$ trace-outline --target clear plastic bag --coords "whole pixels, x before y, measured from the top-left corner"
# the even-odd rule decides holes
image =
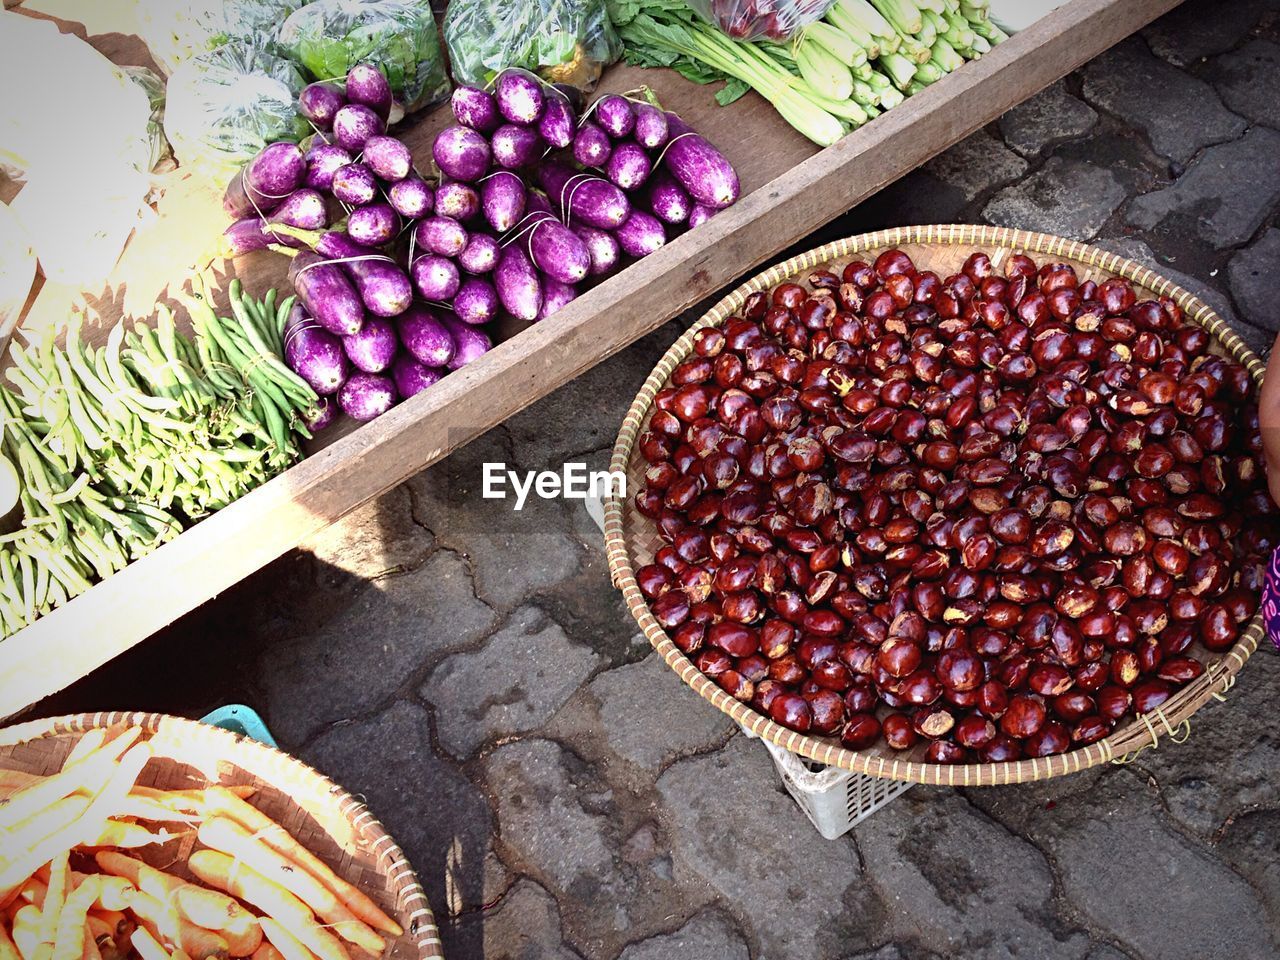
[[[550,82],[567,84],[588,91],[594,87],[604,67],[619,59],[623,47],[608,17],[604,0],[453,0],[447,7],[443,30],[454,76],[458,82],[483,87],[506,67],[529,69]]]
[[[692,9],[733,38],[739,40],[765,39],[775,41],[784,41],[805,26],[821,18],[837,0],[687,0]]]
[[[298,140],[309,131],[298,112],[297,96],[306,82],[295,64],[244,41],[232,41],[184,62],[168,80],[164,129],[179,163],[223,187],[236,171],[267,144],[279,140]]]
[[[207,52],[233,39],[250,40],[269,51],[284,20],[310,0],[141,0],[137,0],[138,33],[162,69],[169,75],[182,63],[194,56]]]
[[[293,13],[280,28],[279,45],[317,80],[337,80],[345,77],[352,65],[369,61],[384,70],[396,98],[408,112],[446,98],[450,89],[434,15],[427,0],[316,0]]]

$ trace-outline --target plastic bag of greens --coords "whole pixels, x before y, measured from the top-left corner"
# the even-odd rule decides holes
[[[162,78],[149,68],[137,66],[125,66],[118,68],[146,94],[151,110],[147,125],[147,132],[151,145],[151,160],[150,169],[154,170],[173,154],[164,133],[163,126],[166,91],[166,83]]]
[[[740,40],[768,39],[775,41],[786,40],[803,27],[818,20],[834,4],[835,0],[688,0],[688,5],[711,23],[716,25],[732,38]]]
[[[297,111],[297,96],[306,82],[294,64],[245,41],[231,41],[213,50],[194,57],[180,66],[168,80],[164,129],[180,164],[215,182],[220,188],[228,182],[239,167],[269,143],[280,140],[298,140],[309,131]]]
[[[285,22],[279,36],[280,45],[317,80],[343,79],[351,67],[360,62],[372,62],[383,70],[396,97],[407,112],[444,98],[450,92],[437,30],[430,4],[424,0],[317,0],[292,14]]]
[[[170,75],[183,62],[199,54],[207,52],[233,39],[251,40],[270,51],[284,19],[310,0],[141,0],[137,0],[138,33],[162,69]]]
[[[623,47],[608,17],[604,0],[452,0],[446,10],[443,30],[455,80],[482,87],[506,67],[517,67],[531,70],[551,82],[564,83],[586,90],[593,88],[605,66],[618,60]]]

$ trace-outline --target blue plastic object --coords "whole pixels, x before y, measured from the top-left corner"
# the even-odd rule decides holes
[[[203,723],[215,725],[227,730],[253,739],[273,747],[278,745],[260,716],[250,707],[239,704],[230,704],[214,710],[201,719]]]

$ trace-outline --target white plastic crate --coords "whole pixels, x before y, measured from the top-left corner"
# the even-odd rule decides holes
[[[827,839],[836,839],[910,788],[913,783],[873,777],[817,763],[766,741],[762,741],[774,761],[785,787],[822,836]]]
[[[816,763],[766,741],[761,741],[769,752],[788,791],[824,838],[836,839],[877,810],[910,788],[912,783],[872,777]],[[603,532],[603,503],[601,499],[588,496],[585,502],[586,512]],[[756,735],[742,727],[744,734],[754,739]]]

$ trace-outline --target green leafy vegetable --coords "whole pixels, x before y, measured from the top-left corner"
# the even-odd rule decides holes
[[[370,62],[382,69],[397,99],[410,111],[444,98],[450,90],[444,68],[440,40],[429,4],[415,0],[317,0],[291,15],[280,30],[279,44],[317,80],[341,80],[355,63]]]
[[[505,68],[518,67],[532,71],[552,82],[566,83],[586,90],[594,87],[604,66],[617,60],[623,49],[606,12],[604,0],[453,0],[446,9],[444,35],[455,79],[460,82],[483,87]]]

